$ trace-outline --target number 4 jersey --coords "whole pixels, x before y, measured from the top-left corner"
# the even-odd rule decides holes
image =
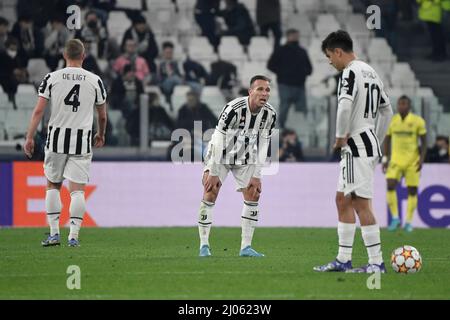
[[[381,156],[380,144],[375,133],[375,125],[379,108],[384,108],[389,106],[389,101],[384,89],[383,84],[378,75],[373,68],[363,61],[353,60],[343,71],[338,89],[338,105],[342,98],[352,101],[352,106],[349,126],[348,131],[350,136],[347,142],[348,146],[353,157],[368,157]]]
[[[94,105],[99,106],[104,104],[106,100],[106,91],[100,78],[96,75],[84,69],[75,67],[69,67],[47,74],[40,85],[38,92],[39,96],[51,101],[51,114],[48,126],[48,130],[46,144],[46,150],[58,153],[71,154],[78,154],[78,155],[91,153],[93,116]]]

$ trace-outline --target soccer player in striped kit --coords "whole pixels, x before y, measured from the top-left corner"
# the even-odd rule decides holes
[[[347,32],[339,30],[328,35],[322,43],[322,50],[329,60],[331,65],[342,72],[341,79],[338,90],[338,105],[336,125],[336,141],[333,149],[341,149],[341,157],[339,179],[336,197],[339,218],[338,227],[339,249],[335,260],[327,264],[315,267],[314,270],[321,272],[336,271],[363,273],[386,272],[381,250],[380,229],[376,221],[371,202],[373,197],[374,170],[381,157],[381,151],[380,146],[385,137],[389,123],[393,113],[389,100],[384,90],[383,84],[375,70],[366,63],[357,59],[353,51],[353,44],[352,40]],[[363,238],[369,258],[368,264],[359,268],[353,268],[351,260],[356,224],[355,210],[359,218]]]
[[[244,200],[241,216],[242,235],[241,248],[239,255],[245,257],[260,257],[264,255],[251,248],[252,239],[259,215],[258,203],[261,192],[261,170],[267,156],[269,143],[276,121],[276,111],[268,102],[270,94],[270,81],[266,76],[256,75],[250,81],[249,95],[235,99],[224,106],[214,133],[209,144],[207,153],[205,157],[203,175],[204,194],[200,205],[198,225],[200,240],[200,256],[206,257],[211,255],[209,241],[213,210],[220,188],[230,170],[235,178],[237,191],[242,192]]]
[[[47,74],[43,80],[38,90],[39,97],[31,118],[24,147],[25,154],[31,159],[34,149],[34,134],[41,120],[48,102],[51,101],[51,111],[45,148],[44,172],[47,179],[47,188],[45,202],[48,223],[50,227],[50,235],[42,242],[42,246],[49,246],[60,245],[59,218],[62,206],[60,196],[60,189],[64,179],[69,180],[69,189],[71,197],[70,210],[70,231],[68,239],[68,245],[73,247],[80,246],[78,237],[85,210],[85,202],[84,189],[89,179],[89,170],[92,158],[92,140],[95,147],[101,147],[105,144],[106,114],[106,91],[100,78],[96,75],[82,68],[85,52],[82,42],[77,39],[71,39],[66,44],[64,50],[64,57],[67,67],[63,69]],[[92,128],[94,112],[94,105],[98,116],[97,133],[92,137]]]

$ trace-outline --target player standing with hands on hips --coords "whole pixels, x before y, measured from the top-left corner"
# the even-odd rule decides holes
[[[276,113],[274,109],[268,102],[270,94],[270,81],[266,76],[256,75],[250,80],[249,96],[237,98],[225,105],[221,113],[214,133],[208,146],[208,150],[205,159],[203,173],[203,181],[204,191],[199,210],[199,219],[198,224],[200,240],[200,257],[211,256],[209,241],[209,236],[212,223],[212,213],[220,188],[230,170],[236,181],[237,190],[243,193],[244,202],[241,216],[242,232],[241,248],[239,255],[245,257],[260,257],[265,256],[251,248],[252,239],[259,215],[259,208],[258,203],[262,189],[261,184],[261,171],[266,159],[271,135],[276,122]]]
[[[74,247],[79,246],[78,237],[84,214],[86,210],[84,189],[89,179],[89,170],[92,158],[92,138],[96,147],[102,147],[105,142],[105,133],[107,117],[106,112],[106,91],[100,77],[82,68],[82,64],[85,57],[85,50],[81,41],[77,39],[71,39],[65,44],[64,55],[67,67],[63,69],[47,74],[43,80],[38,90],[39,98],[33,112],[27,133],[24,148],[25,153],[30,159],[34,151],[34,134],[43,116],[47,104],[50,99],[52,108],[48,128],[45,149],[44,172],[47,179],[47,188],[45,202],[48,223],[50,227],[50,235],[42,243],[43,247],[49,246],[60,245],[59,218],[62,206],[60,196],[60,189],[64,179],[69,180],[69,189],[71,197],[70,208],[70,231],[68,239],[68,245]],[[95,106],[98,116],[97,133],[92,137],[93,111]]]
[[[363,273],[386,272],[381,250],[380,229],[373,212],[371,200],[373,198],[374,170],[381,157],[381,151],[380,146],[385,137],[388,126],[393,113],[388,97],[384,91],[383,84],[374,69],[364,62],[357,59],[353,51],[353,42],[347,32],[340,30],[328,35],[322,43],[322,50],[329,60],[331,65],[342,72],[341,79],[338,90],[338,100],[335,150],[341,149],[340,173],[336,197],[339,218],[338,227],[339,249],[336,260],[324,265],[313,267],[315,271],[323,272],[334,271],[342,271],[356,273]],[[356,223],[355,210],[359,218],[363,238],[369,258],[368,264],[362,267],[353,269],[351,259]]]

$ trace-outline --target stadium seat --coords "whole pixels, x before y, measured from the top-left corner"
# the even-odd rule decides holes
[[[27,130],[28,125],[32,112],[30,109],[26,110],[22,110],[18,109],[20,110],[8,111],[5,125],[8,136],[10,141],[16,136],[20,136],[24,137]]]
[[[125,121],[125,120],[122,115],[122,112],[119,110],[108,109],[108,118],[111,123],[112,129],[112,134],[116,136],[120,134],[120,131],[121,121]]]
[[[242,45],[239,43],[237,37],[233,36],[225,36],[221,38],[221,42],[219,46],[219,54],[222,59],[229,60],[234,60],[245,61],[246,58],[243,49]]]
[[[323,39],[331,33],[341,28],[338,22],[333,14],[321,14],[317,16],[317,20],[315,24],[315,29],[316,33],[319,38],[319,39]]]
[[[292,129],[296,132],[299,139],[304,147],[310,147],[311,137],[311,131],[310,126],[306,119],[305,115],[301,112],[294,111],[295,108],[291,107],[289,111],[285,125],[286,128]]]
[[[33,109],[36,103],[37,99],[36,93],[37,93],[36,89],[33,85],[29,84],[19,84],[15,98],[18,109]]]
[[[267,37],[266,37],[257,36],[252,38],[250,44],[248,48],[248,55],[250,60],[253,61],[259,61],[266,62],[269,58],[273,50],[272,45],[269,41]]]
[[[116,2],[115,7],[118,8],[141,10],[142,8],[142,1],[140,0],[116,0]]]
[[[316,36],[315,35],[312,24],[306,14],[301,12],[297,14],[290,15],[283,24],[285,31],[292,28],[298,30],[300,34],[300,44],[304,47],[309,47],[312,38]]]
[[[205,86],[202,91],[201,97],[201,101],[206,104],[208,105],[208,106],[215,115],[218,116],[226,103],[225,99],[223,95],[217,86]]]
[[[417,84],[417,80],[415,79],[415,75],[411,68],[409,64],[405,62],[400,63],[395,63],[391,75],[391,84],[397,87],[401,87],[406,94],[413,95],[418,86]]]
[[[110,15],[109,16],[107,22],[107,27],[108,33],[110,38],[117,39],[118,43],[119,42],[121,41],[126,30],[131,26],[131,22],[123,11],[113,11],[108,14]]]
[[[178,115],[178,112],[181,107],[186,101],[186,94],[191,90],[190,86],[184,85],[180,85],[176,86],[173,93],[172,98],[173,111],[170,113],[175,120]]]
[[[193,37],[190,42],[188,48],[189,55],[192,59],[197,60],[208,61],[212,61],[216,59],[216,56],[214,52],[213,48],[206,37]]]
[[[354,43],[359,42],[362,48],[366,48],[370,41],[371,34],[370,30],[366,27],[366,20],[363,14],[352,14],[347,17],[347,21],[345,25],[345,28],[352,38]]]
[[[51,72],[50,71],[44,59],[38,58],[34,58],[36,59],[30,59],[28,62],[27,68],[29,76],[29,81],[35,85],[39,85],[47,73]]]
[[[147,7],[149,11],[153,11],[161,9],[174,9],[174,7],[172,1],[162,0],[146,0],[147,2]]]

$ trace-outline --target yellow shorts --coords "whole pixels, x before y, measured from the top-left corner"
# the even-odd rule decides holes
[[[406,166],[401,166],[395,163],[390,162],[386,173],[386,178],[395,180],[400,181],[403,176],[405,179],[406,186],[414,187],[418,187],[420,178],[420,171],[417,171],[417,163],[415,162]]]

